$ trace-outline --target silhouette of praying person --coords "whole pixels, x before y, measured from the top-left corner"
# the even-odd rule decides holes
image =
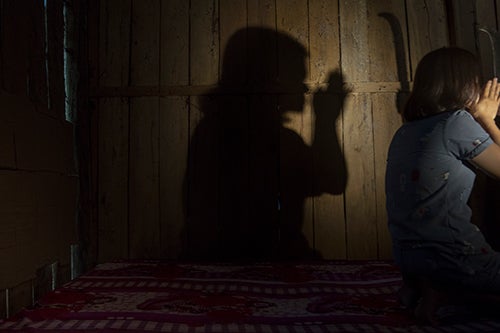
[[[190,141],[188,168],[185,179],[186,217],[184,230],[185,258],[194,259],[242,261],[240,260],[288,260],[320,257],[302,233],[305,198],[323,193],[339,194],[344,191],[347,178],[344,161],[335,130],[336,119],[340,114],[344,98],[342,75],[338,72],[331,73],[327,89],[314,91],[313,102],[315,116],[314,137],[311,146],[307,145],[299,134],[285,126],[290,112],[303,112],[307,87],[305,83],[307,50],[291,36],[270,29],[256,27],[239,30],[228,41],[223,58],[221,75],[218,87],[191,101],[191,119],[199,112],[201,118],[197,124]]]

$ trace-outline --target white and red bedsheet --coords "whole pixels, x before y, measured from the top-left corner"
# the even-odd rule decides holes
[[[229,264],[171,263],[152,261],[128,262],[103,263],[86,274],[47,294],[32,308],[24,310],[7,320],[0,322],[0,332],[186,332],[280,333],[351,332],[500,332],[500,321],[460,316],[437,327],[418,326],[409,313],[398,304],[396,293],[402,283],[398,269],[390,262],[380,261],[326,261],[302,263],[260,263],[248,265]]]

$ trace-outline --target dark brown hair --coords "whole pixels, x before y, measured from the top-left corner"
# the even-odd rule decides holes
[[[419,63],[416,70],[412,92],[409,97],[403,112],[403,117],[405,121],[412,121],[424,118],[445,111],[452,111],[466,108],[470,103],[474,101],[480,92],[480,80],[481,72],[479,63],[475,56],[469,51],[455,47],[446,47],[432,51],[424,56]]]

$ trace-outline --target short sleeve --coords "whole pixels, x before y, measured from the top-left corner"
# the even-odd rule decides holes
[[[444,136],[445,144],[450,152],[460,159],[465,160],[469,160],[475,157],[485,150],[492,142],[492,141],[489,135],[474,119],[469,112],[462,110],[453,113],[448,119],[446,124]]]

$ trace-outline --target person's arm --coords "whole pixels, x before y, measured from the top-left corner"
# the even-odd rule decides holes
[[[494,121],[500,105],[500,84],[496,78],[488,81],[478,101],[471,106],[471,113],[476,120],[490,136],[494,142],[491,145],[478,155],[471,160],[475,165],[494,178],[500,179],[500,130]]]

